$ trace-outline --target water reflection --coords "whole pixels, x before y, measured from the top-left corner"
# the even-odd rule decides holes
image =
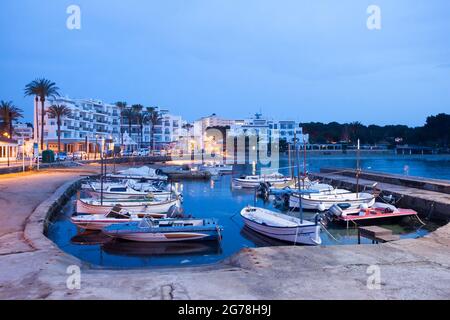
[[[103,244],[111,241],[113,239],[99,231],[84,231],[82,232],[77,234],[70,239],[70,243],[77,245],[94,245]]]
[[[112,255],[129,256],[155,256],[178,255],[198,255],[221,254],[222,250],[220,243],[215,241],[195,242],[184,242],[162,243],[148,243],[134,242],[118,240],[113,240],[102,245],[102,250],[107,253]]]
[[[278,246],[282,246],[291,245],[287,242],[284,242],[279,240],[270,238],[254,231],[249,228],[245,226],[241,229],[240,234],[241,236],[252,242],[257,246],[259,247]]]

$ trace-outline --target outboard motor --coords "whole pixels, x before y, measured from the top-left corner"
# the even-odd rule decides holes
[[[170,207],[168,211],[168,217],[173,218],[182,218],[184,217],[182,208],[181,208],[176,205],[174,205]]]
[[[270,192],[270,184],[267,182],[262,182],[258,187],[257,191],[259,195],[265,199],[268,199]]]
[[[332,205],[328,211],[331,215],[333,215],[337,217],[339,217],[343,214],[343,210],[339,205],[335,204],[333,205]]]

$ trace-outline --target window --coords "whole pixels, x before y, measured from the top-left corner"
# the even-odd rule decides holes
[[[110,188],[110,192],[126,192],[127,190],[127,188],[125,187],[116,187],[114,188]]]

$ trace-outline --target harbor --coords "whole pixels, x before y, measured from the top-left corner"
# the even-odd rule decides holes
[[[443,40],[450,30],[449,3],[442,1],[404,6],[399,3],[362,4],[355,0],[325,4],[305,1],[201,1],[189,2],[79,0],[77,4],[51,1],[3,1],[2,6],[5,41],[0,44],[0,71],[3,76],[0,87],[0,300],[63,300],[72,303],[84,300],[107,300],[116,306],[95,308],[103,315],[142,308],[117,308],[119,300],[141,300],[149,311],[180,318],[271,317],[310,309],[321,312],[329,301],[314,301],[307,307],[308,300],[337,300],[341,310],[351,300],[450,300],[450,181],[449,44]]]
[[[317,297],[317,288],[321,286],[321,298],[354,298],[445,297],[447,288],[442,283],[448,276],[448,258],[445,252],[449,242],[448,226],[441,222],[434,224],[433,219],[427,220],[427,212],[419,214],[428,226],[403,229],[388,224],[382,225],[397,234],[400,239],[384,244],[373,245],[372,240],[365,238],[359,239],[362,245],[358,245],[358,229],[327,229],[339,243],[322,231],[323,245],[316,247],[306,246],[288,246],[283,242],[273,240],[245,229],[241,219],[230,220],[237,217],[240,208],[255,204],[254,192],[234,190],[230,187],[232,175],[225,175],[218,180],[200,181],[192,180],[182,181],[184,197],[183,204],[187,212],[198,212],[197,217],[203,216],[198,208],[208,209],[204,216],[216,217],[224,227],[223,239],[220,244],[201,243],[157,244],[121,243],[117,245],[105,243],[104,237],[75,236],[79,233],[67,220],[74,211],[71,201],[87,175],[96,176],[99,166],[87,165],[70,170],[55,169],[50,176],[46,173],[24,173],[22,177],[7,175],[1,177],[1,184],[10,186],[8,179],[17,180],[17,188],[21,188],[19,179],[28,179],[32,174],[37,184],[55,179],[54,184],[48,183],[49,193],[41,195],[42,204],[27,219],[24,207],[24,220],[17,220],[16,230],[3,230],[0,264],[8,271],[2,275],[1,286],[8,289],[9,297],[13,286],[16,298],[104,298],[106,291],[121,283],[122,290],[116,292],[113,297],[132,299],[144,294],[157,299],[228,299],[239,297],[245,299],[286,298],[299,299]],[[382,292],[367,291],[364,284],[357,281],[366,277],[365,270],[370,264],[380,264],[386,274]],[[65,279],[67,266],[74,263],[83,268],[83,290],[66,290],[56,283]],[[52,261],[52,269],[45,268],[36,273],[23,259],[29,259],[40,266]],[[273,279],[257,285],[259,277],[268,277],[278,272],[291,274],[284,279]],[[422,272],[433,272],[435,281],[418,281],[413,276]],[[150,283],[133,292],[131,283],[137,283],[148,277],[153,279]],[[236,285],[224,291],[214,289],[226,281]],[[292,287],[294,283],[303,287],[314,285],[315,289],[297,291]],[[272,204],[256,198],[256,205],[273,209]],[[330,276],[337,284],[334,290],[326,289]],[[303,276],[318,268],[323,271],[320,276]],[[274,288],[282,285],[292,289],[274,292]],[[118,281],[111,287],[108,280],[112,275]],[[402,274],[402,282],[410,283],[406,289],[397,276]],[[18,279],[29,278],[31,274],[35,275],[26,283]],[[355,290],[342,292],[343,288],[351,286]],[[408,265],[408,274],[404,275],[401,270]],[[236,205],[230,205],[230,199],[236,199]],[[314,217],[314,213],[305,213],[308,218]],[[54,243],[44,236],[44,228],[47,235]],[[154,281],[154,273],[160,280]],[[10,195],[18,194],[11,189]],[[228,205],[217,205],[222,201]],[[195,198],[199,206],[193,204]]]

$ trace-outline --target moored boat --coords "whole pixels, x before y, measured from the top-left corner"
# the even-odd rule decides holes
[[[154,219],[146,218],[139,222],[132,222],[124,224],[119,224],[111,225],[102,229],[104,233],[112,237],[133,241],[144,242],[166,242],[204,240],[221,240],[221,235],[222,227],[218,225],[216,220],[212,219]]]
[[[139,168],[131,168],[124,170],[119,171],[116,173],[111,173],[105,176],[113,178],[134,179],[157,180],[167,180],[167,176],[158,174],[158,171],[152,168],[145,166],[143,166]]]
[[[292,180],[290,177],[285,177],[284,175],[277,173],[266,175],[245,175],[238,178],[233,178],[234,185],[239,186],[243,188],[257,188],[262,183],[276,183],[274,184],[286,183]]]
[[[301,219],[284,214],[261,208],[248,206],[241,210],[241,215],[244,221],[245,225],[251,229],[268,237],[296,244],[317,245],[321,245],[320,231],[320,227],[319,223]]]
[[[144,200],[140,199],[105,199],[89,198],[84,199],[78,198],[76,201],[76,212],[82,214],[106,214],[110,212],[115,205],[119,204],[124,209],[132,213],[167,213],[173,205],[179,207],[181,206],[180,200],[176,198],[164,201],[160,201],[147,199]]]
[[[289,208],[299,208],[299,204],[301,199],[302,208],[308,210],[325,211],[335,204],[345,204],[354,209],[359,207],[362,205],[372,206],[375,202],[375,197],[373,194],[365,193],[352,193],[344,189],[333,189],[335,190],[324,193],[324,192],[305,194],[300,195],[297,193],[292,193],[289,198]]]
[[[113,224],[121,224],[136,221],[141,221],[143,218],[148,217],[159,219],[167,218],[167,214],[157,213],[146,214],[142,213],[130,213],[122,209],[122,206],[116,205],[109,213],[105,214],[72,215],[71,222],[80,228],[87,230],[101,230],[106,227]]]
[[[340,205],[333,205],[327,212],[328,220],[345,223],[349,226],[349,221],[355,224],[359,224],[368,221],[390,220],[392,219],[409,216],[412,217],[417,217],[418,213],[414,210],[410,209],[398,208],[390,204],[376,202],[371,206],[362,205],[358,208],[346,208],[346,206]]]

